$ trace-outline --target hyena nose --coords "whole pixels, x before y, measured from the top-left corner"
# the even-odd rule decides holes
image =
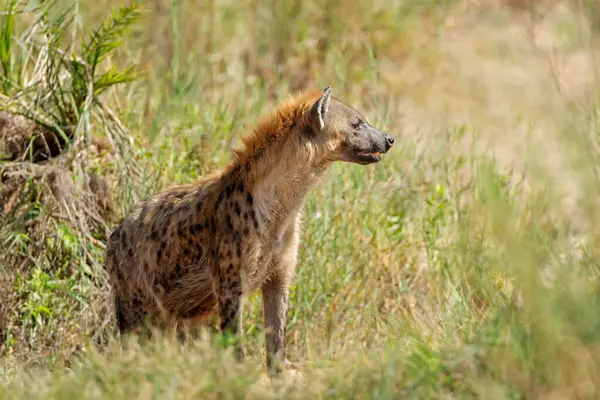
[[[386,133],[386,140],[387,148],[388,150],[392,147],[394,143],[394,137]]]

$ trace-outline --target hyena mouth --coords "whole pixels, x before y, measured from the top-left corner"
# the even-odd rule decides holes
[[[380,161],[382,157],[380,152],[356,152],[356,154],[361,161],[370,162],[376,162]]]

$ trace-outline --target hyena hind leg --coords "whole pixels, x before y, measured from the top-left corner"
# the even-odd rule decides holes
[[[236,337],[235,355],[238,360],[243,360],[243,350],[241,341],[239,337],[240,331],[242,296],[242,286],[241,277],[239,273],[230,277],[231,280],[225,282],[221,281],[218,285],[218,295],[217,293],[220,322],[220,327],[223,334],[228,333]]]
[[[152,335],[151,330],[148,325],[148,318],[149,316],[144,307],[142,306],[143,302],[135,298],[124,298],[116,294],[114,303],[117,327],[121,336],[135,333],[146,339],[151,339]]]

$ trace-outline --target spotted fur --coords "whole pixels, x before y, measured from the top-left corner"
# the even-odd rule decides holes
[[[244,136],[231,164],[222,170],[193,184],[177,186],[139,203],[110,236],[107,246],[106,261],[114,294],[114,301],[118,327],[123,334],[143,326],[145,322],[165,328],[174,328],[181,322],[198,321],[218,312],[221,330],[238,334],[242,295],[257,289],[262,289],[266,332],[267,362],[270,367],[285,358],[285,342],[289,289],[296,268],[303,198],[333,161],[339,160],[363,163],[365,155],[359,160],[348,160],[349,149],[366,148],[364,142],[375,148],[382,147],[380,135],[388,135],[376,130],[363,132],[356,127],[365,117],[340,101],[330,99],[331,87],[323,91],[304,92],[292,97],[262,119],[250,133]],[[241,358],[241,344],[236,351]]]

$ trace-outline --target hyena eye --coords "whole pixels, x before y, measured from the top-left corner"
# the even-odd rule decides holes
[[[361,127],[363,123],[363,121],[359,119],[358,121],[352,124],[353,129],[357,129]]]

